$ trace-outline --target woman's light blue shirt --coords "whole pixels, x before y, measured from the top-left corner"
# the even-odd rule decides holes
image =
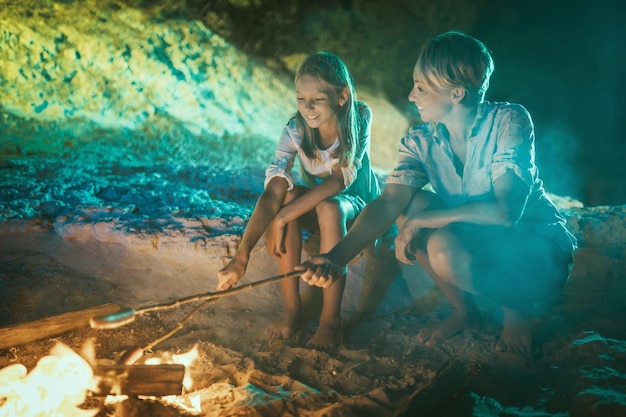
[[[529,195],[520,220],[541,234],[555,240],[566,252],[577,248],[576,238],[565,228],[565,219],[547,195],[535,164],[534,127],[529,113],[523,106],[504,102],[482,102],[478,107],[476,116],[468,137],[466,159],[461,176],[456,170],[447,128],[442,123],[426,123],[412,127],[401,141],[398,163],[387,177],[387,182],[421,188],[429,183],[435,191],[449,206],[453,207],[476,201],[494,198],[494,181],[508,171],[512,171],[528,185]]]

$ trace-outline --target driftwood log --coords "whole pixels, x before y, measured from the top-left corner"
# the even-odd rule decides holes
[[[89,327],[89,321],[93,316],[109,314],[119,310],[119,306],[115,304],[110,303],[77,311],[69,312],[54,316],[43,318],[28,322],[11,325],[6,327],[0,328],[0,349],[18,346],[38,340],[56,336],[72,331],[87,327]]]

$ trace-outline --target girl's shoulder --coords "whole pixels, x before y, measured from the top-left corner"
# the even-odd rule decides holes
[[[296,119],[296,116],[292,116],[283,128],[281,136],[281,140],[286,140],[288,139],[300,143],[302,139],[301,129]]]
[[[372,111],[370,107],[369,107],[367,103],[360,101],[355,102],[355,106],[358,112],[362,118],[368,119],[368,120],[372,118]]]
[[[287,133],[292,136],[298,134],[299,128],[298,123],[296,119],[296,116],[294,114],[287,122],[283,129],[284,132]]]

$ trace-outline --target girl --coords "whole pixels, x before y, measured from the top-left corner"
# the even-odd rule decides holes
[[[395,243],[396,257],[407,265],[417,260],[429,274],[450,302],[455,311],[446,319],[419,332],[417,339],[427,345],[434,345],[467,328],[480,324],[480,316],[472,294],[495,301],[503,310],[503,330],[495,348],[500,351],[527,352],[533,347],[529,319],[534,308],[553,299],[568,280],[577,240],[566,230],[564,219],[546,195],[535,164],[534,129],[530,115],[522,105],[483,101],[493,69],[492,57],[483,43],[463,33],[447,32],[427,41],[421,49],[413,74],[413,86],[408,99],[415,104],[424,123],[410,129],[401,142],[397,167],[388,175],[386,186],[381,196],[367,206],[346,237],[326,255],[314,257],[297,269],[307,269],[302,278],[310,284],[324,287],[332,283],[331,267],[344,264],[363,247],[397,219],[399,230]],[[429,183],[436,193],[421,189]]]
[[[218,274],[217,290],[224,290],[234,286],[246,271],[251,251],[265,232],[267,252],[278,260],[280,273],[291,272],[301,261],[302,239],[301,228],[319,230],[321,251],[328,251],[345,235],[348,227],[365,205],[380,194],[377,180],[371,168],[369,157],[372,113],[365,103],[357,101],[352,78],[345,64],[334,54],[323,52],[309,56],[299,67],[294,78],[298,111],[284,128],[278,144],[274,160],[266,170],[264,189],[250,218],[235,257]],[[323,303],[318,330],[308,343],[314,346],[335,346],[341,343],[340,306],[344,288],[346,268],[335,273],[334,284],[323,289]],[[289,338],[294,332],[300,313],[299,279],[295,277],[283,281],[284,315],[267,330],[269,338]],[[295,184],[292,170],[296,156],[299,161],[301,174],[304,184]]]

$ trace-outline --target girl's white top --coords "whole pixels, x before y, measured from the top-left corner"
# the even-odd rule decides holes
[[[293,168],[296,157],[299,161],[303,185],[311,188],[332,174],[333,168],[339,163],[339,159],[331,156],[340,144],[338,139],[327,149],[318,149],[314,159],[307,157],[302,149],[302,138],[297,128],[296,119],[292,118],[283,129],[275,154],[274,160],[266,169],[264,187],[276,176],[287,179],[289,191],[293,188],[296,181],[293,174]],[[379,192],[378,182],[371,168],[370,158],[371,124],[372,114],[369,108],[365,103],[359,102],[357,106],[361,119],[358,139],[356,143],[357,147],[353,164],[347,167],[340,167],[346,188],[345,193],[357,196],[368,202],[378,196]]]

